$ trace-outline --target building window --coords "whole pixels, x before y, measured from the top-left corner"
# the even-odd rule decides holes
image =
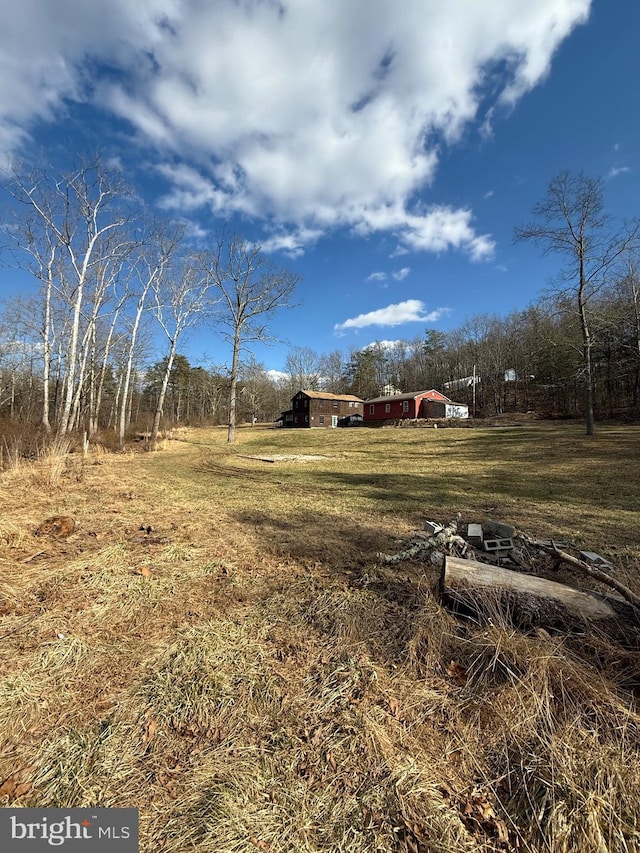
[[[403,401],[402,408],[404,413],[409,411],[409,401]]]
[[[321,415],[319,417],[319,423],[320,425],[324,425],[324,417],[325,416]]]
[[[309,416],[307,415],[305,415],[305,423],[308,423],[309,421]]]
[[[333,403],[333,408],[336,409],[337,409],[339,405],[337,401]]]
[[[371,404],[369,410],[372,415],[375,413],[375,405],[373,404]]]
[[[385,406],[385,413],[390,413],[391,409],[391,405],[390,403],[386,403]]]

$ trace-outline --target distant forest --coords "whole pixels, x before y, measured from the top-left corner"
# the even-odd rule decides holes
[[[354,394],[365,399],[377,396],[389,385],[404,392],[436,388],[457,402],[467,403],[471,413],[480,418],[506,412],[534,410],[547,417],[568,418],[584,416],[584,373],[579,326],[572,306],[561,300],[548,299],[505,317],[484,315],[473,318],[456,331],[445,333],[430,328],[420,337],[388,347],[377,344],[345,354],[337,350],[323,356],[306,347],[292,347],[287,359],[285,378],[271,379],[262,365],[250,359],[240,365],[237,421],[274,421],[290,404],[291,397],[300,389]],[[632,271],[602,294],[597,306],[596,342],[594,356],[596,418],[637,418],[640,414],[640,280]],[[5,304],[0,324],[3,331],[0,347],[0,416],[37,425],[41,419],[43,395],[42,350],[32,325],[36,311],[42,312],[42,306],[12,302]],[[191,365],[183,355],[174,359],[164,406],[164,424],[227,424],[229,413],[229,376],[217,369]],[[122,395],[126,328],[118,332],[102,371],[109,316],[103,312],[95,342],[88,355],[73,425],[88,427],[90,413],[99,429],[115,429]],[[150,427],[166,362],[147,364],[144,338],[137,349],[126,407],[128,427]],[[65,376],[65,350],[58,344],[52,356],[49,386],[52,424],[58,422]],[[100,383],[99,409],[91,412],[92,384]],[[61,328],[69,321],[56,310]]]
[[[310,347],[293,346],[287,357],[285,377],[274,378],[251,356],[251,341],[262,340],[270,313],[287,310],[286,297],[297,283],[284,272],[261,266],[264,260],[256,253],[249,258],[264,282],[286,285],[253,310],[260,322],[240,329],[230,314],[219,333],[241,352],[234,376],[214,366],[191,365],[179,348],[186,329],[205,323],[215,331],[223,290],[214,298],[212,283],[221,275],[221,255],[206,258],[187,250],[184,230],[149,220],[137,197],[97,161],[64,176],[39,173],[12,176],[5,186],[11,197],[3,218],[3,261],[29,271],[40,284],[36,297],[5,300],[0,313],[0,418],[4,435],[26,425],[49,434],[119,435],[149,428],[160,412],[163,425],[228,424],[232,405],[239,422],[274,422],[299,389],[354,394],[364,399],[380,396],[388,385],[402,392],[436,389],[468,407],[477,419],[514,411],[535,411],[548,418],[585,417],[585,384],[589,380],[596,419],[633,419],[640,416],[640,282],[634,245],[630,242],[598,276],[587,280],[578,303],[575,284],[565,278],[525,310],[502,316],[489,314],[473,317],[453,332],[428,329],[412,340],[320,355]],[[149,356],[159,331],[166,344],[167,357],[152,364]],[[238,289],[242,278],[231,264],[224,273]]]

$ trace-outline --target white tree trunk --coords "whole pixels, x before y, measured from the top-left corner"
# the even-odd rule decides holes
[[[176,340],[172,339],[170,345],[170,350],[162,383],[159,397],[154,417],[150,439],[150,445],[152,448],[156,445],[165,398],[176,351]]]

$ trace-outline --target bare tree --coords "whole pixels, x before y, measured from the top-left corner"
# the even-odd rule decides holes
[[[156,444],[167,389],[179,341],[187,330],[203,320],[212,309],[214,303],[211,297],[211,283],[208,276],[191,257],[183,258],[171,268],[162,268],[153,278],[151,285],[154,303],[153,312],[169,343],[169,349],[166,359],[165,370],[154,415],[150,439],[151,448]]]
[[[232,358],[230,374],[230,404],[227,442],[232,444],[235,440],[237,397],[237,385],[241,352],[246,343],[268,340],[268,320],[277,309],[290,306],[290,299],[299,280],[298,276],[286,270],[276,268],[268,262],[262,254],[260,246],[250,243],[241,236],[235,235],[228,237],[224,233],[217,237],[212,252],[201,257],[210,283],[220,293],[222,306],[219,321],[225,331],[225,337],[232,343]]]
[[[581,173],[575,176],[566,170],[550,182],[545,199],[534,207],[535,222],[515,229],[515,241],[530,240],[541,246],[545,253],[555,253],[565,256],[567,263],[559,276],[556,286],[557,291],[571,294],[580,323],[582,343],[581,354],[584,372],[586,429],[588,435],[595,435],[593,349],[594,343],[591,307],[595,298],[613,274],[622,257],[637,241],[640,223],[636,220],[617,231],[612,231],[610,216],[604,212],[603,180],[590,178]]]
[[[303,389],[319,391],[321,382],[320,365],[320,357],[315,351],[308,347],[295,346],[288,352],[285,363],[285,370],[290,376],[290,388],[292,396],[296,391]]]
[[[42,423],[49,430],[48,372],[50,363],[51,301],[54,293],[67,303],[71,317],[70,329],[65,356],[64,397],[57,434],[62,435],[71,429],[73,408],[79,397],[79,389],[83,379],[82,371],[78,371],[78,357],[82,353],[81,322],[87,287],[98,278],[100,268],[110,268],[127,243],[128,237],[123,227],[127,219],[120,204],[129,193],[117,175],[108,171],[97,157],[91,161],[84,161],[73,171],[55,177],[42,170],[23,175],[16,168],[10,177],[8,190],[14,198],[24,206],[25,214],[19,217],[18,226],[14,232],[17,248],[31,258],[30,270],[43,282],[45,290],[45,305],[43,329],[45,399]],[[84,357],[79,364],[87,363]]]
[[[246,363],[241,365],[239,380],[240,391],[238,395],[240,401],[240,410],[244,409],[252,426],[260,420],[274,421],[280,412],[277,388],[273,380],[264,369],[264,364],[258,363],[252,355]]]
[[[128,295],[135,300],[135,308],[130,324],[128,349],[122,377],[121,402],[118,423],[118,436],[120,450],[124,447],[129,397],[134,357],[140,326],[150,291],[155,293],[155,314],[171,342],[171,335],[180,334],[178,320],[169,334],[163,323],[169,328],[168,306],[163,306],[160,297],[166,272],[183,236],[183,230],[171,231],[160,226],[156,226],[151,229],[149,237],[140,244],[130,271]],[[201,309],[196,300],[193,304],[194,315]],[[154,441],[156,440],[160,416],[158,416]],[[175,292],[169,296],[177,297]],[[176,310],[180,314],[180,305]],[[175,354],[176,339],[173,349]]]
[[[633,349],[639,371],[640,369],[640,274],[637,269],[639,265],[637,259],[631,257],[627,262],[625,273],[618,283],[619,292],[624,295],[629,309],[629,316],[631,320],[633,328]]]
[[[344,380],[345,362],[343,353],[339,350],[335,350],[319,357],[319,368],[322,390],[331,393],[340,393],[343,389]]]

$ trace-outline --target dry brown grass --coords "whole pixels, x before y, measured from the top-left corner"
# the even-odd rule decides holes
[[[473,520],[498,515],[537,535],[567,537],[618,562],[623,579],[637,590],[640,549],[636,504],[640,430],[615,428],[588,444],[577,429],[544,425],[500,430],[299,431],[241,430],[236,448],[226,447],[224,430],[192,431],[155,453],[89,455],[81,475],[73,455],[53,478],[50,462],[4,471],[0,484],[4,515],[0,523],[0,803],[22,806],[138,806],[141,818],[141,849],[147,853],[285,851],[329,852],[522,850],[559,853],[616,853],[640,848],[640,721],[634,701],[640,682],[639,651],[595,633],[582,636],[525,635],[505,623],[496,611],[490,624],[463,623],[444,610],[434,595],[435,569],[419,563],[385,569],[374,558],[427,519],[447,520],[455,510]],[[32,536],[42,519],[55,514],[74,515],[77,531],[65,539]],[[263,463],[245,456],[300,454],[327,456],[312,463]]]

